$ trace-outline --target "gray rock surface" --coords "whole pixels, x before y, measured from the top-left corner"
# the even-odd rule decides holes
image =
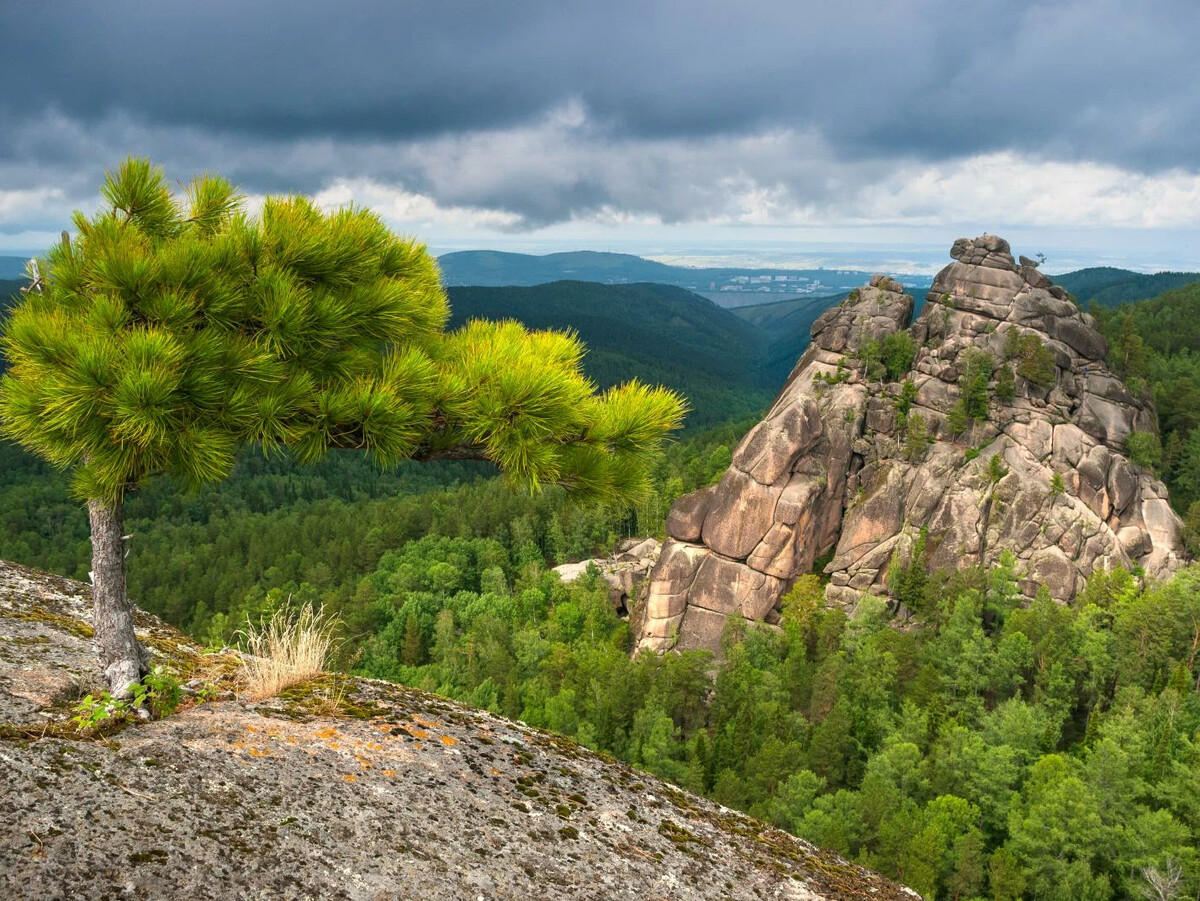
[[[865,593],[887,596],[887,570],[896,561],[907,563],[921,528],[928,528],[927,563],[935,569],[994,563],[1005,549],[1016,555],[1023,591],[1031,597],[1044,585],[1058,601],[1070,600],[1096,568],[1140,565],[1151,578],[1163,578],[1187,561],[1179,519],[1170,508],[1163,484],[1124,457],[1130,433],[1157,429],[1150,403],[1134,396],[1103,362],[1107,347],[1092,318],[1082,312],[1024,256],[1017,264],[1005,240],[986,235],[954,242],[950,264],[936,276],[919,320],[911,323],[912,302],[893,279],[878,275],[816,320],[811,341],[764,420],[744,436],[719,484],[678,499],[667,521],[668,538],[651,580],[639,645],[650,649],[718,648],[724,617],[735,611],[753,620],[777,621],[781,594],[828,553],[826,601],[853,607]],[[962,396],[959,382],[970,352],[990,354],[993,368],[989,414],[955,435],[950,432],[950,413]],[[865,343],[907,328],[918,349],[910,371],[891,384],[872,378],[858,352]],[[918,454],[910,453],[897,401],[906,378],[917,391],[911,411],[926,422],[932,444]],[[1048,384],[1036,384],[1021,376],[1020,357],[1010,356],[1018,340],[1040,344],[1054,367]],[[994,396],[1001,365],[1014,372],[1015,398],[1006,402]],[[1001,479],[992,481],[991,458],[997,456]],[[1055,475],[1062,479],[1063,492],[1051,490]]]
[[[562,738],[415,690],[376,681],[329,676],[256,704],[233,701],[200,704],[156,722],[132,725],[104,740],[83,740],[64,721],[66,703],[101,677],[89,636],[88,587],[0,562],[0,898],[43,899],[456,899],[851,899],[885,901],[916,898],[916,894],[787,834],[688,793]],[[138,613],[137,623],[159,660],[181,668],[206,664],[200,651],[155,618]]]

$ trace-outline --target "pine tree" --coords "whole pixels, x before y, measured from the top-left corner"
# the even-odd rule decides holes
[[[132,158],[108,175],[101,191],[107,205],[90,219],[76,212],[74,241],[66,236],[40,265],[44,279],[30,288],[5,325],[0,343],[10,368],[0,381],[0,432],[73,475],[73,490],[89,504],[93,551],[94,628],[106,677],[114,694],[126,695],[147,670],[146,656],[136,641],[125,585],[123,503],[127,494],[155,475],[169,475],[191,488],[224,480],[243,446],[254,445],[313,463],[337,447],[364,449],[383,467],[408,459],[484,459],[533,489],[552,483],[605,502],[634,503],[649,485],[649,471],[665,437],[682,422],[685,404],[675,393],[630,382],[599,394],[581,371],[582,345],[573,333],[529,332],[518,323],[473,321],[452,334],[444,331],[448,308],[435,262],[420,244],[396,236],[370,211],[352,208],[325,213],[303,197],[269,198],[259,218],[251,218],[229,181],[201,175],[177,199],[159,168]]]

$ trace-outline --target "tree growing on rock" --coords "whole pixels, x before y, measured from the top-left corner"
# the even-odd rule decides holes
[[[104,673],[114,695],[125,696],[148,671],[147,655],[136,640],[125,580],[124,498],[146,480],[164,474],[194,488],[226,478],[242,448],[256,444],[268,452],[288,450],[301,464],[316,461],[338,447],[364,450],[382,467],[408,459],[483,459],[532,488],[553,483],[603,502],[633,503],[649,486],[649,469],[667,433],[680,425],[686,407],[678,394],[633,382],[599,393],[581,372],[582,345],[573,334],[529,331],[516,322],[472,322],[452,334],[444,331],[448,308],[436,264],[419,243],[393,235],[372,212],[351,208],[325,213],[303,197],[269,198],[259,218],[251,218],[230,182],[214,176],[196,177],[178,199],[148,160],[128,160],[108,175],[101,191],[107,205],[92,218],[76,213],[74,241],[65,236],[42,263],[42,276],[4,325],[0,345],[10,365],[0,382],[0,432],[56,465],[73,470],[73,491],[88,504],[93,550],[94,627]]]

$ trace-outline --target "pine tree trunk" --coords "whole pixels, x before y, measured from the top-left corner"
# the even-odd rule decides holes
[[[101,663],[111,693],[118,697],[128,696],[132,685],[140,680],[148,671],[145,653],[136,639],[130,605],[126,595],[125,551],[123,539],[123,508],[120,502],[110,505],[92,499],[88,504],[93,553],[92,574],[93,600],[93,626]]]

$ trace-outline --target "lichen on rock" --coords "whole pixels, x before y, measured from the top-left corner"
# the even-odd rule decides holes
[[[20,652],[36,646],[40,669],[87,681],[101,676],[88,636],[88,587],[0,562],[0,719],[21,725],[0,735],[0,897],[29,899],[158,898],[500,899],[759,899],[908,901],[915,893],[797,838],[684,791],[561,737],[399,685],[345,676],[325,676],[258,703],[227,701],[202,704],[155,722],[133,725],[105,742],[42,727],[62,717],[54,696],[36,696],[23,679]],[[184,667],[199,650],[165,624],[139,612],[137,624],[162,650],[159,655]]]

